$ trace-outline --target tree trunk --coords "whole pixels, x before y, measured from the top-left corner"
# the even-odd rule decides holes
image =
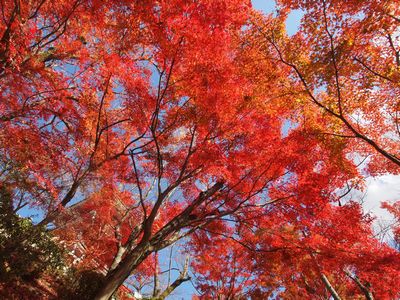
[[[139,245],[121,261],[119,265],[112,271],[106,276],[104,283],[97,293],[94,299],[97,300],[108,300],[112,295],[123,283],[129,276],[134,269],[144,260],[149,256],[152,251],[149,251],[149,245],[148,244],[144,245]]]
[[[179,215],[175,217],[156,233],[151,237],[145,237],[146,228],[144,229],[144,233],[141,241],[135,248],[128,252],[116,268],[107,274],[104,283],[94,298],[96,300],[108,300],[112,295],[123,283],[129,276],[134,269],[152,253],[162,249],[176,241],[173,237],[167,241],[167,237],[169,237],[183,228],[188,225],[188,221],[193,210],[220,190],[223,186],[223,182],[217,182],[206,191],[200,193],[198,197],[184,210]]]

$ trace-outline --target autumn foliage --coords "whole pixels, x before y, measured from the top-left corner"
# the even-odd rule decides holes
[[[2,0],[1,4],[0,41],[0,185],[12,199],[10,209],[14,214],[28,209],[39,214],[36,226],[46,226],[67,251],[69,265],[80,272],[96,271],[99,275],[89,298],[108,299],[114,294],[123,299],[150,284],[149,299],[163,299],[191,279],[202,299],[328,299],[397,299],[400,294],[400,256],[392,241],[377,240],[373,217],[363,211],[361,201],[351,191],[364,189],[365,175],[398,174],[400,169],[399,144],[400,14],[398,1],[279,1],[276,14],[265,15],[253,9],[249,1],[237,0],[161,1],[101,0],[47,1]],[[166,273],[160,266],[162,249],[171,249],[171,254],[188,258],[173,279],[169,265],[168,284],[158,282]],[[290,37],[285,31],[285,22],[292,9],[300,9],[304,14],[298,32]],[[384,203],[385,207],[398,219],[400,214],[397,203]],[[399,225],[394,225],[392,230],[398,243]],[[179,252],[173,252],[171,247],[179,247]]]

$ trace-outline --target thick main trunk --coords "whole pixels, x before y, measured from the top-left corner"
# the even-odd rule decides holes
[[[176,241],[179,236],[174,237],[174,234],[178,233],[181,229],[188,225],[188,221],[190,220],[190,214],[200,205],[220,190],[223,186],[223,182],[217,182],[205,192],[201,192],[197,198],[177,216],[170,221],[161,229],[151,237],[146,235],[147,228],[144,229],[144,233],[141,241],[133,250],[129,251],[116,268],[107,275],[104,283],[97,293],[94,299],[97,300],[108,300],[112,295],[124,282],[135,268],[152,253],[155,251],[161,250]]]
[[[94,299],[97,300],[108,300],[112,295],[123,283],[128,277],[135,268],[145,259],[153,252],[149,250],[147,245],[138,246],[123,259],[115,269],[109,273],[105,279],[104,283],[97,293]]]

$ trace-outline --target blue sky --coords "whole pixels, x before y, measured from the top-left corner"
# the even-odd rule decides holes
[[[299,27],[300,21],[303,14],[300,10],[293,10],[289,15],[286,24],[286,28],[288,35],[292,35],[297,32],[297,31]],[[252,0],[252,4],[254,8],[261,11],[265,13],[273,13],[276,9],[276,2],[271,0]]]

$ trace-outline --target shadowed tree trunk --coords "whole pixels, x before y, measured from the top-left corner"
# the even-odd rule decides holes
[[[143,228],[143,238],[132,250],[128,252],[115,269],[109,272],[105,279],[104,283],[94,298],[96,300],[108,300],[112,295],[123,283],[129,276],[149,255],[170,245],[180,238],[179,233],[181,229],[185,228],[188,224],[192,222],[191,217],[191,213],[205,201],[218,192],[223,186],[223,182],[218,182],[204,192],[201,192],[199,195],[189,206],[157,232],[155,234],[151,235],[152,228]],[[171,284],[170,294],[178,285],[182,283],[184,278],[177,279],[179,280]],[[147,220],[147,224],[153,224]],[[168,293],[168,291],[164,291],[163,294]]]

